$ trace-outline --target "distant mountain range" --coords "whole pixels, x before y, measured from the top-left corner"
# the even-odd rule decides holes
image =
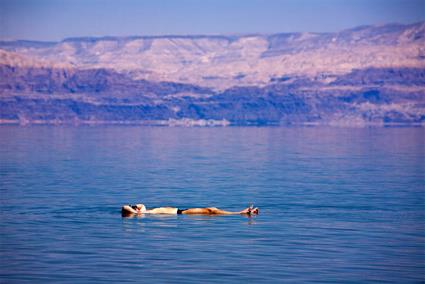
[[[293,33],[264,35],[260,34],[221,36],[169,36],[73,38],[57,42],[11,41],[0,42],[0,123],[39,124],[97,124],[102,123],[172,125],[284,125],[288,124],[375,125],[410,124],[425,125],[425,22],[408,25],[392,24],[377,26],[364,26],[335,33]]]

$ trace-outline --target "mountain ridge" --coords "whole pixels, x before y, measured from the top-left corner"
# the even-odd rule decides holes
[[[196,84],[223,90],[231,86],[267,84],[271,78],[285,75],[306,74],[313,76],[324,72],[337,74],[348,73],[352,68],[375,67],[419,67],[425,63],[420,58],[425,55],[425,37],[425,21],[417,24],[405,25],[390,25],[359,27],[335,33],[282,33],[267,35],[253,35],[231,36],[216,35],[210,36],[177,36],[129,37],[71,38],[52,44],[36,44],[31,47],[32,42],[26,42],[22,45],[18,42],[0,43],[0,49],[47,62],[57,62],[79,68],[110,68],[137,78],[156,81],[171,81]]]
[[[364,26],[333,33],[284,33],[265,36],[252,35],[227,37],[223,36],[179,36],[172,38],[162,36],[153,38],[127,37],[119,39],[115,37],[65,39],[61,42],[44,44],[31,41],[0,43],[0,123],[33,123],[78,124],[91,123],[148,123],[164,125],[229,125],[334,124],[338,125],[401,124],[423,125],[425,120],[425,22],[407,25],[394,24],[377,26]]]

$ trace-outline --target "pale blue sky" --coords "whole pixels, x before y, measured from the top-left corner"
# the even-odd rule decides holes
[[[0,39],[21,39],[55,41],[68,37],[87,36],[102,36],[155,35],[176,34],[180,35],[197,34],[267,33],[305,31],[320,32],[335,31],[360,25],[371,24],[380,24],[392,22],[411,23],[425,20],[425,0],[0,0]]]

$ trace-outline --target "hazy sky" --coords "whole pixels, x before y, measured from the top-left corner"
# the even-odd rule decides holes
[[[317,32],[334,31],[366,24],[379,24],[391,22],[411,23],[425,20],[425,0],[0,0],[0,39],[60,40],[67,37],[84,36],[101,36],[112,35],[116,36],[139,35],[190,34],[265,33],[300,31],[313,31]]]

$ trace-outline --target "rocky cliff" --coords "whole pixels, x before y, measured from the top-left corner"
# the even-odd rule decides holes
[[[57,42],[34,42],[26,41],[0,42],[0,121],[4,123],[121,123],[205,125],[229,125],[336,124],[425,124],[425,23],[409,25],[366,26],[335,33],[300,33],[265,35],[225,36],[190,36],[75,38]]]

